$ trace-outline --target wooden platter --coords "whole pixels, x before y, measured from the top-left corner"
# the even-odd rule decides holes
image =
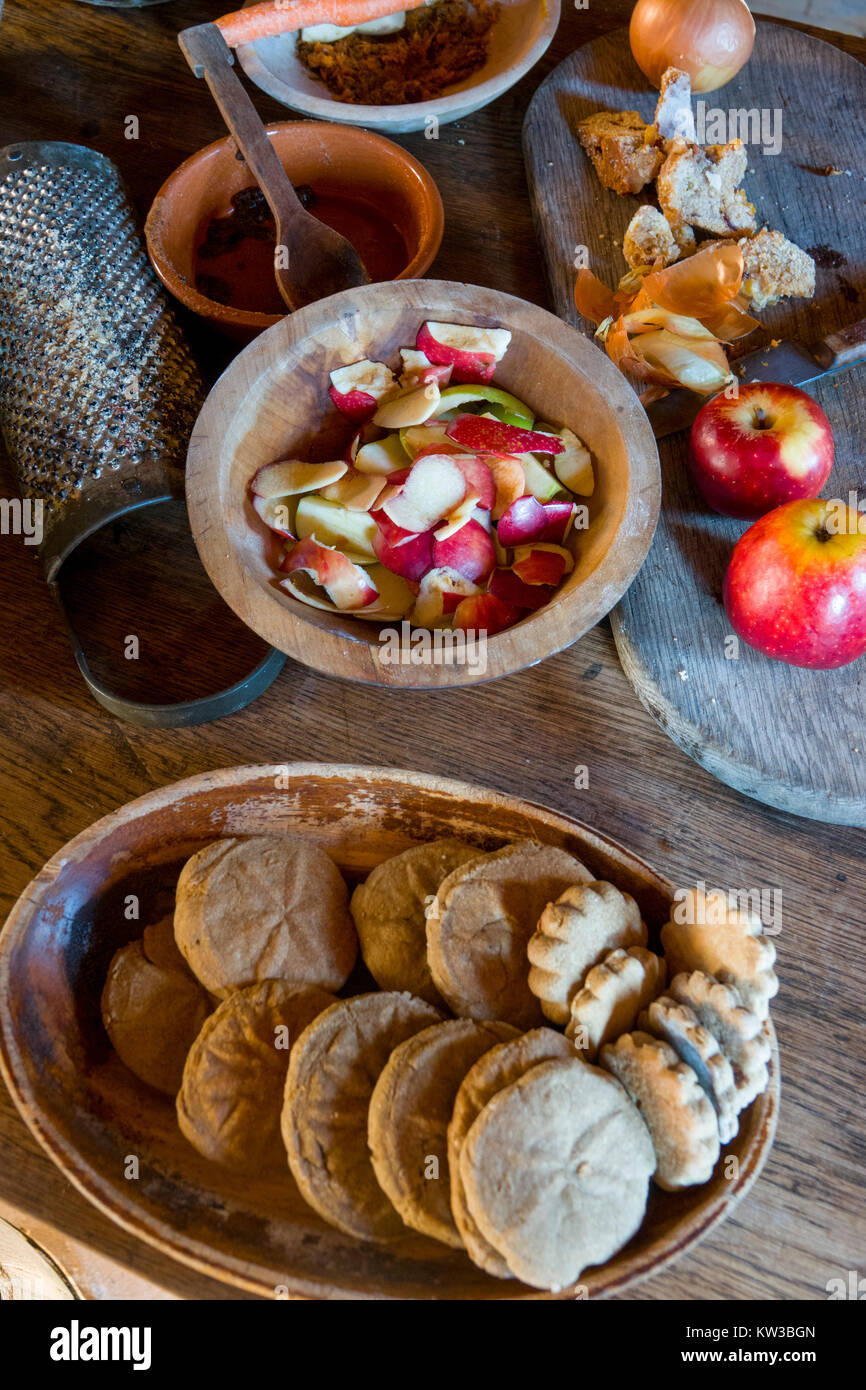
[[[674,742],[725,783],[774,807],[825,821],[866,827],[866,660],[833,672],[810,672],[772,662],[740,643],[737,657],[730,660],[730,629],[721,602],[722,580],[732,547],[746,525],[707,513],[686,473],[687,433],[660,441],[663,490],[661,517],[651,552],[642,570],[611,617],[622,667],[643,703]],[[774,156],[753,145],[745,185],[761,219],[807,249],[820,248],[815,299],[786,301],[760,315],[762,327],[742,343],[745,352],[782,337],[811,342],[864,317],[866,301],[866,68],[841,51],[803,33],[759,21],[753,58],[729,85],[703,98],[708,109],[765,111],[768,133],[781,118],[781,150]],[[624,230],[644,197],[621,197],[603,188],[576,140],[576,122],[597,109],[636,109],[649,120],[656,99],[631,57],[625,29],[579,48],[548,77],[533,97],[524,126],[524,152],[537,227],[556,311],[591,336],[592,328],[574,309],[573,295],[575,248],[588,247],[590,268],[613,287],[626,268],[620,248]],[[829,415],[836,438],[836,466],[823,495],[847,500],[850,489],[866,496],[864,368],[855,369],[808,388]],[[836,268],[819,264],[842,257]],[[844,172],[827,176],[828,166]]]
[[[35,1136],[69,1180],[112,1221],[172,1256],[232,1286],[270,1297],[485,1299],[545,1298],[544,1294],[484,1275],[461,1253],[415,1235],[387,1248],[360,1243],[327,1226],[304,1204],[288,1178],[255,1185],[202,1159],[180,1136],[171,1101],[137,1082],[113,1054],[100,1021],[99,994],[112,952],[170,909],[176,880],[184,859],[215,837],[279,832],[308,835],[330,853],[352,883],[376,863],[418,841],[447,832],[488,850],[521,836],[564,847],[582,858],[593,873],[634,894],[655,940],[672,902],[673,885],[624,848],[581,823],[516,798],[421,774],[383,769],[297,764],[236,768],[200,775],[145,795],[92,826],[55,855],[23,893],[0,936],[0,1064],[12,1097]],[[612,1260],[581,1278],[591,1298],[624,1291],[686,1251],[729,1214],[755,1181],[773,1144],[779,1097],[778,1053],[774,1034],[770,1087],[742,1116],[738,1135],[710,1182],[672,1195],[653,1189],[640,1233]],[[127,921],[124,908],[131,893],[140,901],[139,921]],[[127,1178],[129,1155],[138,1158],[138,1179]],[[352,977],[346,993],[370,987]]]

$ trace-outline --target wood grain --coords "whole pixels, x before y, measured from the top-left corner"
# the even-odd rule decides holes
[[[0,905],[6,910],[49,856],[95,819],[150,789],[213,768],[297,757],[411,767],[529,797],[593,824],[634,850],[673,881],[777,889],[782,895],[782,930],[777,939],[781,991],[773,1009],[782,1054],[783,1096],[777,1139],[763,1176],[735,1213],[698,1248],[625,1299],[824,1299],[827,1280],[861,1267],[866,1238],[862,1186],[864,1128],[858,1100],[866,1067],[863,1015],[866,969],[862,947],[866,874],[862,833],[788,817],[723,786],[675,747],[637,701],[622,672],[607,624],[597,627],[567,652],[489,687],[449,692],[378,691],[323,676],[291,663],[253,707],[213,725],[161,733],[118,723],[95,706],[84,689],[32,549],[3,536],[0,588]],[[166,176],[189,153],[223,134],[213,104],[190,76],[174,39],[178,28],[215,17],[213,0],[183,0],[133,13],[33,0],[6,7],[0,30],[0,118],[5,139],[63,138],[88,142],[120,162],[142,215]],[[438,142],[417,135],[398,139],[434,174],[445,203],[446,235],[432,274],[491,286],[544,305],[548,302],[519,150],[521,122],[537,82],[574,48],[627,21],[629,0],[609,0],[582,11],[566,6],[557,39],[542,64],[512,91],[472,119],[442,128]],[[57,1232],[58,1254],[81,1286],[99,1297],[118,1288],[117,1266],[130,1268],[130,1296],[239,1297],[120,1230],[73,1189],[39,1148],[3,1088],[0,1092],[0,1192],[20,1225],[28,1214],[42,1244],[52,1251],[49,1227]],[[189,637],[189,620],[164,607],[153,619],[146,666],[155,687]],[[141,614],[133,574],[102,599],[118,630]],[[189,321],[197,350],[215,375],[233,349]],[[255,93],[257,107],[268,120],[285,119],[284,109]],[[864,41],[835,35],[839,48],[866,58]],[[125,140],[124,116],[140,115],[140,140]],[[15,482],[7,471],[0,492],[12,496]],[[70,1245],[78,1252],[74,1266],[62,1254]]]
[[[352,289],[287,317],[246,348],[212,390],[192,433],[187,464],[187,497],[192,531],[209,576],[233,611],[279,650],[323,673],[395,687],[427,688],[463,685],[507,675],[548,657],[572,643],[607,614],[643,564],[654,530],[659,498],[657,448],[644,414],[620,374],[575,333],[546,311],[499,292],[453,282],[424,279]],[[498,385],[528,402],[539,418],[576,431],[592,453],[597,485],[587,504],[589,527],[573,530],[568,542],[575,567],[547,605],[486,642],[483,662],[385,662],[379,633],[399,631],[399,620],[383,623],[312,608],[279,589],[280,542],[256,516],[249,497],[249,482],[258,468],[283,457],[323,461],[342,457],[353,431],[328,400],[329,371],[365,357],[399,367],[399,349],[414,342],[419,326],[429,319],[508,328],[512,341],[495,377]]]
[[[735,659],[728,658],[730,626],[721,603],[722,581],[732,546],[746,525],[709,514],[689,479],[686,460],[686,432],[659,442],[663,476],[662,517],[648,562],[611,619],[620,659],[642,702],[675,742],[716,776],[754,797],[799,815],[866,827],[866,767],[863,701],[865,661],[832,672],[813,672],[774,663],[740,642]],[[810,343],[862,317],[866,292],[866,68],[823,42],[780,26],[759,23],[754,56],[734,81],[705,99],[709,106],[782,113],[781,151],[773,156],[751,146],[746,186],[760,218],[804,247],[831,249],[846,258],[837,269],[818,267],[815,300],[789,300],[760,315],[763,327],[737,345],[744,352],[784,337]],[[596,109],[637,109],[649,120],[655,104],[620,32],[581,48],[548,78],[532,100],[524,132],[528,172],[557,312],[589,333],[594,330],[573,308],[575,246],[588,246],[590,267],[612,287],[626,268],[621,251],[622,236],[636,208],[651,196],[621,197],[603,188],[576,140],[575,124]],[[866,429],[862,367],[808,388],[827,412],[836,433],[836,465],[824,494],[847,501],[850,489],[866,495],[862,442]],[[818,172],[832,164],[847,172],[830,178]]]

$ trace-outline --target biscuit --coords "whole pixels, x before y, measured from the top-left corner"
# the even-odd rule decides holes
[[[571,999],[581,988],[588,971],[614,949],[646,944],[647,932],[635,900],[609,883],[601,881],[571,885],[557,899],[546,906],[528,943],[527,954],[530,962],[529,987],[539,999],[545,1016],[553,1022],[562,1025],[569,1023]]]
[[[475,1120],[493,1096],[515,1082],[531,1068],[544,1061],[574,1057],[574,1048],[563,1035],[549,1028],[541,1027],[490,1049],[468,1071],[457,1093],[447,1135],[452,1214],[461,1239],[474,1263],[492,1275],[502,1278],[513,1277],[505,1260],[483,1236],[469,1210],[460,1173],[460,1157],[466,1136]]]
[[[440,1013],[428,1003],[394,991],[362,995],[333,1004],[305,1029],[291,1051],[280,1127],[291,1170],[302,1196],[326,1221],[360,1240],[390,1242],[405,1234],[404,1224],[376,1179],[367,1142],[369,1105],[373,1089],[394,1047],[442,1018]]]
[[[210,1011],[210,1002],[198,983],[186,972],[155,965],[145,956],[141,940],[118,949],[111,961],[101,996],[102,1019],[114,1049],[124,1063],[138,1078],[157,1090],[174,1097],[180,1087],[187,1054]]]
[[[698,970],[734,988],[744,1003],[763,1021],[768,1017],[770,999],[778,992],[779,982],[772,968],[776,957],[775,946],[764,936],[760,918],[730,906],[725,895],[719,891],[707,893],[690,889],[675,911],[682,921],[673,918],[662,928],[661,939],[670,975]]]
[[[557,1292],[575,1282],[587,1266],[605,1262],[633,1236],[643,1220],[655,1157],[646,1126],[622,1087],[604,1072],[578,1059],[560,1059],[538,1064],[491,1099],[470,1128],[459,1160],[468,1206],[483,1235],[501,1254],[515,1276],[531,1286]]]
[[[602,1048],[599,1063],[615,1076],[637,1105],[651,1135],[657,1161],[655,1180],[660,1187],[669,1191],[706,1182],[710,1177],[720,1152],[720,1139],[716,1114],[695,1073],[668,1044],[641,1031],[635,1031]]]
[[[526,946],[544,907],[569,886],[591,882],[591,875],[579,861],[562,849],[527,840],[516,842],[490,854],[480,856],[453,871],[441,884],[427,918],[428,960],[436,987],[455,1015],[482,1020],[503,1020],[525,1030],[544,1020],[527,978]]]
[[[666,996],[654,1001],[640,1018],[640,1029],[669,1043],[682,1061],[691,1067],[716,1110],[721,1143],[725,1144],[735,1137],[738,1130],[735,1084],[731,1064],[721,1051],[715,1037],[703,1025],[690,1007]]]
[[[470,1067],[492,1047],[517,1036],[517,1030],[507,1024],[457,1019],[435,1024],[395,1047],[373,1090],[369,1113],[368,1140],[377,1181],[407,1225],[455,1248],[464,1248],[451,1211],[447,1131],[458,1089]]]
[[[145,956],[153,964],[164,968],[180,970],[185,975],[191,975],[189,967],[176,942],[174,932],[174,920],[173,914],[145,927],[142,936],[142,945]]]
[[[741,1111],[766,1089],[769,1079],[768,1066],[771,1054],[769,1029],[754,1012],[746,1007],[732,988],[699,971],[676,975],[669,986],[671,996],[692,1009],[703,1025],[714,1036],[733,1069],[737,1109]]]
[[[478,856],[479,850],[451,837],[414,846],[374,867],[365,881],[356,888],[351,899],[350,908],[357,930],[364,962],[379,987],[385,990],[407,991],[437,1006],[443,1002],[433,982],[426,956],[426,923],[427,909],[443,880],[457,867]]]
[[[174,923],[177,943],[197,979],[211,992],[223,998],[232,989],[266,979],[286,979],[297,985],[313,985],[336,991],[346,982],[356,960],[357,938],[348,909],[348,890],[336,865],[320,847],[305,840],[277,835],[216,841],[192,856],[183,868],[178,882]]]
[[[291,1046],[311,1021],[336,1001],[333,995],[316,987],[297,987],[284,980],[269,980],[233,991],[204,1023],[187,1056],[176,1104],[179,1126],[186,1139],[206,1158],[254,1177],[266,1170],[285,1169],[286,1155],[280,1132],[280,1119]]]
[[[572,997],[570,1015],[566,1034],[586,1061],[594,1061],[601,1047],[632,1028],[639,1014],[658,994],[665,984],[665,965],[660,957],[640,946],[614,949],[587,973],[582,988]]]

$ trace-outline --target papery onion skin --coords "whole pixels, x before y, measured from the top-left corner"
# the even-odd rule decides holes
[[[699,94],[717,90],[733,78],[751,57],[756,32],[753,18],[744,0],[639,0],[631,16],[629,35],[632,52],[638,65],[653,85],[658,88],[662,74],[670,65],[689,73],[693,92]]]

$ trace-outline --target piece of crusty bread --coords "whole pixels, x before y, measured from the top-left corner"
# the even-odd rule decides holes
[[[665,216],[654,206],[647,204],[638,209],[625,232],[622,245],[624,257],[631,268],[668,266],[695,249],[695,238],[691,228],[684,224],[674,231]]]
[[[812,298],[815,290],[815,262],[808,254],[777,231],[764,227],[753,237],[744,237],[738,243],[743,252],[744,268],[742,291],[750,300],[753,307],[760,310],[773,305],[784,297]]]
[[[662,164],[663,152],[652,143],[654,132],[635,111],[617,112],[602,111],[594,114],[578,124],[578,137],[582,146],[589,156],[602,183],[607,187],[620,194],[640,192],[644,186],[655,178]]]
[[[662,211],[674,228],[683,224],[700,227],[720,237],[729,237],[756,229],[755,210],[739,186],[746,171],[747,155],[741,140],[737,139],[726,144],[702,147],[679,140],[674,141],[658,175],[656,187]]]

